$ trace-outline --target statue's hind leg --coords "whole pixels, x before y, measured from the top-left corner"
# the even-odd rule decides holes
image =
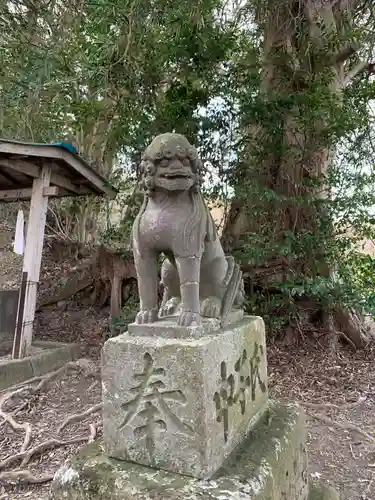
[[[176,266],[170,262],[170,261],[167,257],[162,264],[161,275],[161,281],[164,287],[164,291],[162,303],[158,313],[160,317],[172,315],[176,313],[181,302],[180,288],[180,284],[178,272]]]

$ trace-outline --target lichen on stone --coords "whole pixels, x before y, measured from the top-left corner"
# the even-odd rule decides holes
[[[61,468],[56,472],[55,479],[56,480],[62,485],[66,485],[74,482],[79,479],[79,473],[74,469],[73,468],[66,465]]]

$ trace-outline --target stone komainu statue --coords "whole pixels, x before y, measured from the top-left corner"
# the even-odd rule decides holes
[[[142,178],[141,184],[145,192],[143,204],[133,226],[133,249],[138,281],[140,300],[140,310],[136,317],[136,323],[141,324],[154,322],[159,317],[178,314],[177,323],[182,326],[192,326],[201,324],[201,316],[219,318],[223,321],[234,305],[241,305],[244,299],[242,272],[232,257],[225,256],[211,215],[203,199],[200,189],[200,176],[201,162],[198,157],[197,151],[183,135],[168,133],[157,136],[145,151],[140,165]],[[162,252],[166,257],[162,266],[161,277],[164,288],[164,295],[160,310],[158,310],[158,257]]]

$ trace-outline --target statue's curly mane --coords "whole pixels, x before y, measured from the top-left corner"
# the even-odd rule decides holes
[[[213,219],[200,191],[200,171],[202,163],[198,157],[197,149],[190,145],[186,138],[178,134],[163,134],[156,137],[147,149],[144,154],[140,165],[141,177],[140,187],[144,189],[144,198],[142,206],[134,222],[133,231],[133,238],[139,251],[141,251],[138,244],[140,238],[139,237],[140,220],[146,209],[149,197],[153,197],[155,190],[155,182],[154,178],[158,167],[158,163],[164,159],[168,160],[174,156],[178,157],[182,160],[188,157],[195,178],[194,183],[189,192],[191,201],[193,208],[193,212],[186,218],[182,232],[181,243],[181,248],[177,250],[180,255],[201,255],[204,249],[204,241],[214,241],[218,237],[215,225]]]

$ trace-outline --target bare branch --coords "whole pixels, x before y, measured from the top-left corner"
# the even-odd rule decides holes
[[[345,87],[349,84],[350,84],[353,79],[354,78],[361,73],[365,71],[368,71],[368,73],[375,73],[375,63],[370,63],[366,61],[362,61],[358,64],[348,72],[345,78],[343,83],[343,87]]]
[[[334,58],[334,63],[342,63],[344,62],[357,51],[357,47],[353,45],[351,45],[344,47]]]

